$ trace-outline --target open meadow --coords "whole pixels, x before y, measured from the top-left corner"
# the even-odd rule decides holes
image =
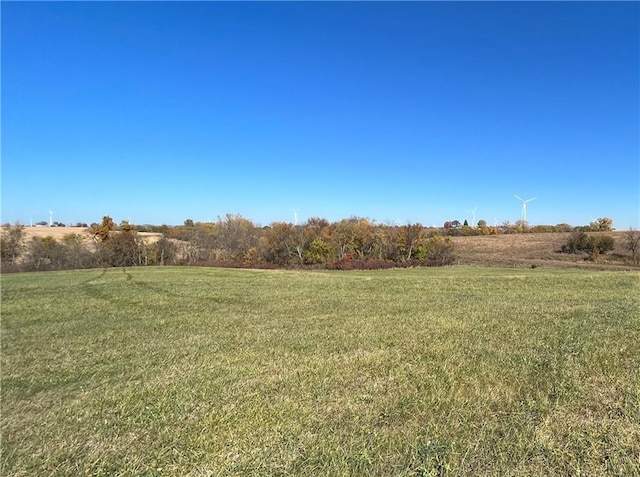
[[[1,476],[68,475],[223,476],[306,475],[310,476],[577,475],[640,475],[640,272],[537,268],[459,267],[347,272],[155,267],[10,274],[2,276],[1,367]]]

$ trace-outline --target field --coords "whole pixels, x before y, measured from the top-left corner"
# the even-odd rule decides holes
[[[30,240],[31,237],[36,237],[43,238],[47,236],[51,236],[57,240],[61,240],[65,235],[72,234],[77,234],[85,237],[88,242],[92,241],[89,233],[89,229],[84,227],[24,227],[24,233],[27,240]],[[145,232],[139,232],[140,236],[152,241],[158,240],[163,235],[159,233]]]
[[[67,475],[225,476],[229,475],[388,476],[496,475],[640,475],[640,272],[549,269],[462,267],[350,272],[267,271],[168,267],[2,275],[2,415],[2,476]]]
[[[614,238],[615,242],[614,250],[610,253],[599,257],[598,263],[593,263],[586,254],[575,254],[559,253],[561,248],[570,238],[571,233],[540,233],[510,234],[487,236],[464,236],[452,238],[455,248],[458,264],[517,267],[538,266],[560,268],[609,269],[627,269],[633,265],[630,259],[629,251],[625,249],[625,231],[593,233],[591,234],[605,234]]]

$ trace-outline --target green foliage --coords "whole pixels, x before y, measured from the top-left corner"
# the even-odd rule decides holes
[[[420,264],[429,265],[443,266],[453,264],[455,257],[453,251],[453,244],[450,238],[444,238],[438,234],[435,234],[424,240],[416,247],[414,257]]]
[[[590,237],[590,246],[592,251],[596,249],[599,254],[604,254],[613,250],[614,248],[615,242],[614,238],[608,235],[599,235]]]
[[[330,261],[334,256],[333,248],[331,244],[320,238],[316,238],[311,243],[304,255],[304,263],[309,264],[324,264]]]
[[[580,230],[575,230],[570,236],[566,243],[562,247],[562,251],[568,253],[577,253],[581,251],[589,250],[589,236],[584,231]]]
[[[592,254],[594,259],[597,259],[598,255],[606,253],[614,249],[615,242],[614,238],[608,235],[599,235],[588,234],[582,230],[575,230],[570,236],[567,242],[562,247],[562,251],[568,253],[588,252]]]

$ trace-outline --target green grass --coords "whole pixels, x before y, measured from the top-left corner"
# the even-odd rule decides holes
[[[2,403],[2,476],[73,475],[222,476],[226,475],[401,476],[475,475],[640,475],[640,272],[600,272],[572,270],[457,268],[362,272],[298,272],[171,268],[119,269],[2,275]]]

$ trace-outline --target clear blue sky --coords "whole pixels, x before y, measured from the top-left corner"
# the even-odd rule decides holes
[[[640,227],[639,91],[640,5],[636,2],[373,2],[250,2],[3,2],[2,7],[2,223],[48,220],[50,208],[58,222],[98,222],[104,214],[142,224],[181,224],[186,218],[206,222],[228,213],[239,213],[259,224],[293,220],[296,208],[299,222],[313,216],[336,220],[356,215],[382,222],[441,224],[447,220],[478,219],[516,222],[521,216],[521,205],[514,195],[538,198],[528,204],[527,219],[532,224],[587,224],[593,217],[612,216],[616,228]]]

